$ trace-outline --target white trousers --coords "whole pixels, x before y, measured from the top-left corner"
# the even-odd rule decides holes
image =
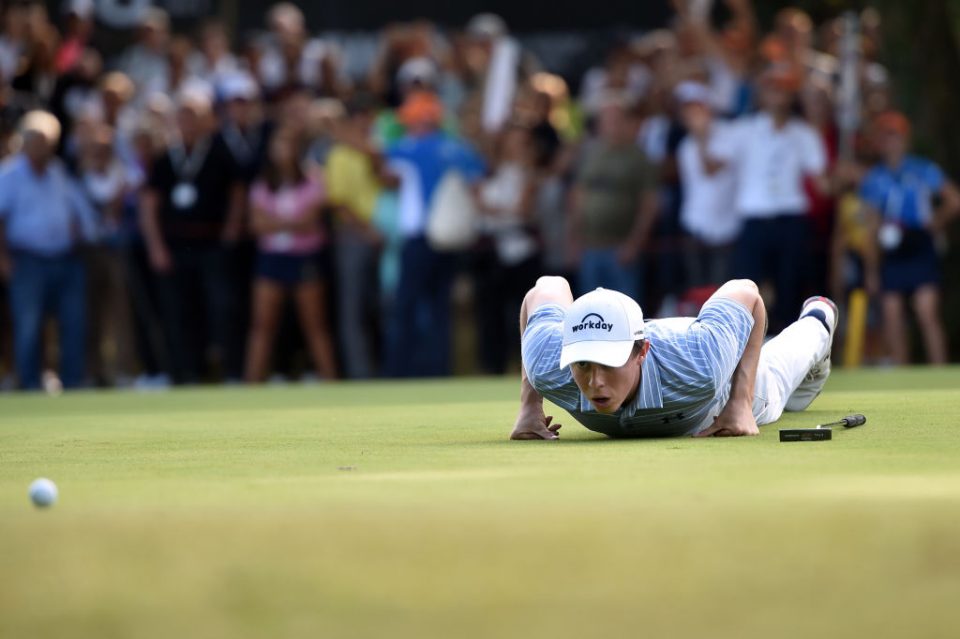
[[[759,360],[754,392],[753,413],[759,426],[776,422],[784,411],[803,411],[819,395],[827,379],[826,375],[805,379],[813,366],[828,355],[831,343],[827,330],[820,321],[812,317],[803,317],[789,326],[778,335],[763,345]],[[727,403],[730,389],[728,385],[721,397],[697,431],[709,426]]]

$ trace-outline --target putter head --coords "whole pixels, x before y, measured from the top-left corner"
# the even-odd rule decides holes
[[[798,429],[779,429],[779,438],[781,442],[823,441],[832,439],[832,432],[830,429],[810,428],[802,428]]]

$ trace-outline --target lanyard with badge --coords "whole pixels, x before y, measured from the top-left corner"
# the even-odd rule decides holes
[[[900,247],[904,240],[905,230],[909,227],[904,218],[904,208],[906,204],[908,195],[912,193],[916,203],[918,222],[923,223],[929,220],[931,214],[929,188],[915,177],[901,169],[890,176],[891,183],[883,209],[883,222],[879,231],[878,240],[881,246],[888,251],[894,251]]]
[[[885,251],[894,251],[899,247],[903,239],[903,230],[899,218],[904,199],[899,180],[894,180],[896,186],[892,186],[884,203],[883,220],[878,235],[879,244]]]
[[[188,155],[182,143],[171,145],[168,152],[177,182],[171,193],[171,201],[175,208],[182,211],[192,208],[196,203],[198,195],[196,186],[193,182],[206,159],[210,148],[210,140],[206,138],[195,144]]]

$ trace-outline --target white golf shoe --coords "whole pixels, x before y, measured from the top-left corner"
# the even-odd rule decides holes
[[[814,310],[819,310],[823,313],[829,337],[825,348],[825,352],[814,364],[810,369],[802,382],[792,394],[787,402],[785,409],[789,411],[801,411],[808,407],[820,394],[831,372],[831,354],[833,342],[839,320],[839,313],[837,305],[827,297],[821,296],[814,296],[805,301],[800,314],[800,318],[807,316]]]

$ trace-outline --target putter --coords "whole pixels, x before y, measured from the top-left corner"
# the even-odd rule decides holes
[[[854,414],[843,418],[837,421],[818,425],[814,428],[782,429],[779,430],[779,437],[781,442],[809,441],[823,441],[832,439],[833,426],[842,426],[847,429],[860,426],[866,423],[866,419],[864,415],[860,414]]]

